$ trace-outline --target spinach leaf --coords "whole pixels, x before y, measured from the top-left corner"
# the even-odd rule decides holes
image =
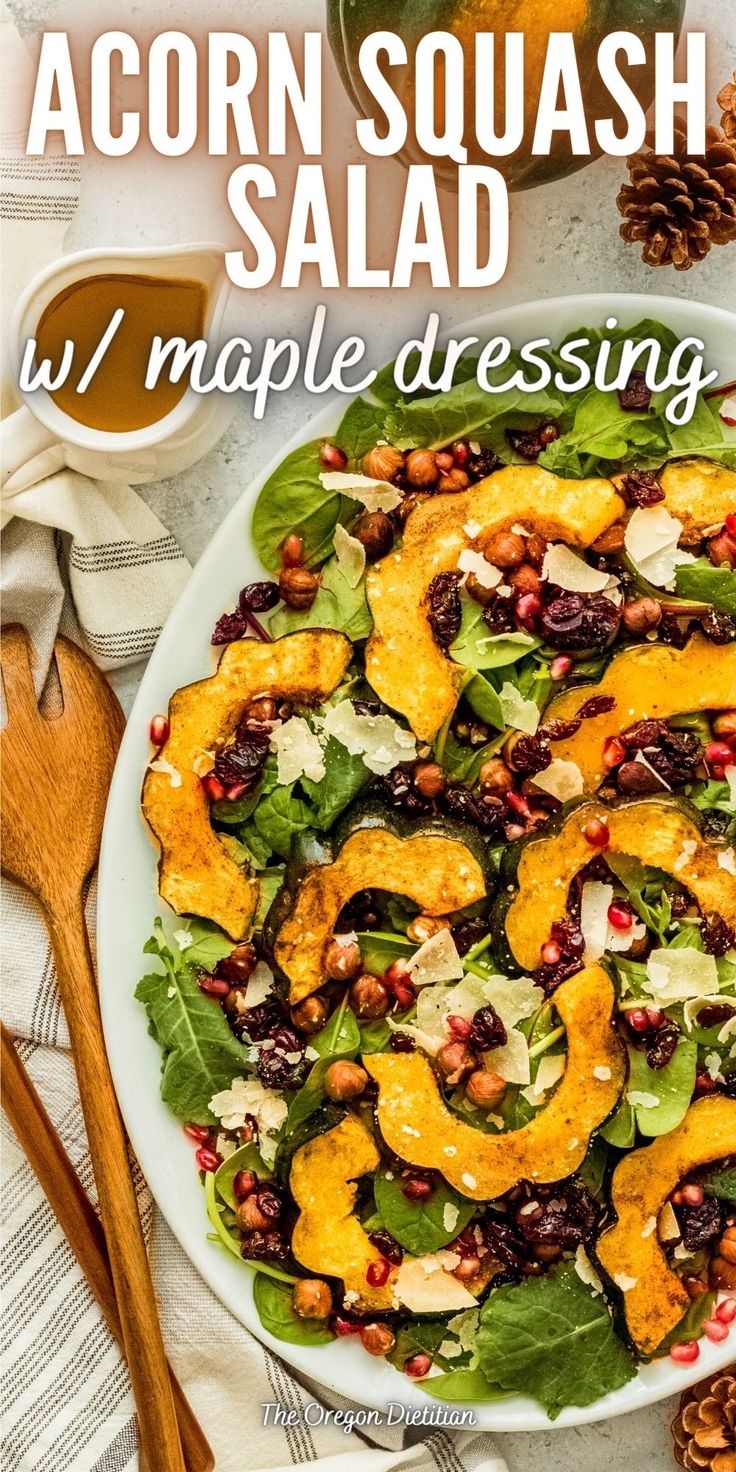
[[[474,712],[482,721],[500,731],[505,731],[506,724],[498,694],[493,685],[480,674],[475,674],[464,687],[463,694]]]
[[[331,1061],[336,1058],[354,1058],[360,1049],[360,1029],[355,1014],[347,1005],[347,994],[343,1001],[333,1014],[324,1028],[310,1039],[310,1045],[318,1054],[320,1058],[325,1058]]]
[[[732,616],[736,615],[736,572],[725,566],[716,567],[706,558],[699,558],[695,562],[679,567],[676,572],[676,594],[681,597],[710,604],[717,609]]]
[[[465,783],[470,786],[474,784],[485,761],[495,754],[503,743],[503,733],[481,748],[459,742],[450,729],[446,735],[441,759],[443,767],[452,780]]]
[[[616,393],[590,388],[577,399],[572,427],[544,450],[539,458],[539,463],[555,473],[579,478],[588,474],[598,465],[629,460],[635,453],[638,464],[647,459],[661,459],[670,441],[659,417],[647,412],[640,414],[622,410]]]
[[[330,1057],[322,1058],[315,1062],[305,1082],[291,1100],[284,1131],[287,1135],[301,1126],[319,1109],[325,1096],[324,1089],[324,1074],[334,1059]]]
[[[365,970],[372,974],[381,976],[395,960],[413,955],[417,948],[416,944],[410,941],[404,936],[390,932],[375,931],[358,933],[358,941],[363,959]]]
[[[372,619],[366,598],[364,579],[352,590],[340,570],[335,558],[331,557],[324,567],[320,589],[310,609],[302,611],[281,607],[276,610],[269,623],[269,630],[276,638],[303,628],[327,628],[342,632],[354,642],[366,638],[372,629]],[[331,544],[324,555],[332,551]]]
[[[646,1136],[657,1136],[668,1133],[678,1125],[687,1111],[694,1089],[697,1061],[697,1045],[689,1039],[681,1037],[670,1061],[664,1068],[653,1070],[648,1065],[645,1051],[629,1047],[629,1076],[627,1096],[633,1108],[639,1130]],[[658,1099],[658,1103],[650,1107],[636,1101],[631,1095],[642,1094]]]
[[[361,1025],[360,1030],[361,1039],[360,1050],[361,1054],[369,1054],[385,1051],[392,1035],[392,1029],[386,1019],[377,1019]]]
[[[665,1338],[656,1353],[657,1357],[668,1352],[673,1344],[686,1343],[699,1339],[702,1335],[704,1323],[711,1317],[717,1298],[716,1293],[703,1293],[694,1298],[680,1320]]]
[[[327,742],[323,754],[325,770],[324,777],[317,783],[306,777],[300,778],[300,785],[312,805],[312,825],[321,828],[329,828],[342,811],[348,806],[373,776],[360,755],[351,755],[341,743],[330,737]]]
[[[469,598],[463,598],[460,631],[449,652],[454,660],[465,667],[476,671],[500,668],[515,663],[540,645],[540,640],[521,631],[507,634],[491,634],[483,618],[483,610],[481,606]]]
[[[220,1007],[202,993],[197,984],[195,968],[187,963],[185,955],[168,947],[161,922],[157,919],[153,935],[144,948],[147,954],[156,954],[164,970],[145,975],[136,988],[135,996],[145,1007],[149,1021],[149,1031],[163,1050],[161,1096],[177,1117],[187,1122],[213,1125],[217,1121],[208,1106],[213,1095],[230,1086],[234,1077],[249,1072],[246,1049],[235,1038]]]
[[[230,954],[233,948],[232,941],[213,923],[205,920],[189,919],[183,927],[191,937],[191,944],[179,951],[187,965],[201,967],[206,970],[212,970],[219,960]]]
[[[628,1382],[637,1372],[632,1355],[616,1336],[604,1298],[582,1282],[571,1263],[565,1263],[552,1275],[526,1280],[521,1284],[498,1288],[482,1307],[477,1343],[480,1367],[492,1382],[506,1390],[536,1397],[553,1421],[567,1405],[586,1406]]]
[[[616,1148],[625,1149],[633,1145],[636,1135],[636,1119],[631,1105],[624,1099],[619,1105],[611,1117],[604,1123],[599,1132],[602,1139]]]
[[[434,1253],[451,1241],[463,1230],[473,1215],[475,1204],[459,1196],[443,1182],[439,1183],[426,1201],[410,1201],[403,1195],[401,1178],[381,1171],[374,1180],[374,1191],[376,1206],[385,1227],[404,1249],[417,1256]]]
[[[270,572],[279,572],[281,568],[281,547],[287,535],[295,532],[304,542],[306,564],[311,567],[317,566],[332,553],[335,526],[355,514],[355,502],[323,486],[319,478],[322,469],[319,458],[320,440],[315,440],[290,452],[268,479],[259,494],[254,511],[252,526],[253,541],[262,563]]]
[[[725,1168],[717,1168],[709,1171],[705,1175],[701,1175],[700,1180],[707,1194],[712,1195],[729,1202],[736,1203],[736,1165]]]
[[[268,1276],[259,1268],[253,1286],[254,1302],[264,1329],[277,1339],[294,1344],[319,1345],[331,1342],[333,1337],[323,1322],[299,1317],[292,1307],[292,1286]]]
[[[516,388],[492,393],[481,387],[475,377],[454,385],[448,392],[398,402],[389,412],[386,419],[386,434],[390,441],[402,448],[419,445],[437,450],[457,439],[466,438],[483,442],[486,430],[501,416],[509,416],[515,412],[555,418],[563,409],[562,399],[555,391],[549,389],[527,394]],[[502,375],[506,380],[513,371],[511,364],[506,364]]]
[[[313,814],[310,806],[294,794],[297,784],[293,783],[286,786],[274,788],[258,805],[253,815],[252,822],[257,833],[269,849],[285,859],[289,857],[292,836],[313,825]]]
[[[358,460],[383,437],[383,429],[386,410],[384,406],[374,403],[363,397],[358,397],[349,404],[334,436],[334,443],[339,446],[351,461]]]
[[[481,1402],[494,1401],[508,1397],[511,1393],[491,1383],[479,1367],[473,1368],[466,1367],[448,1371],[442,1374],[433,1376],[422,1382],[422,1389],[431,1396],[442,1401],[451,1402]]]
[[[260,1180],[270,1179],[271,1173],[265,1164],[256,1145],[251,1142],[240,1147],[220,1165],[214,1176],[214,1182],[217,1193],[230,1209],[234,1210],[238,1203],[233,1190],[233,1185],[236,1175],[242,1170],[253,1170]]]

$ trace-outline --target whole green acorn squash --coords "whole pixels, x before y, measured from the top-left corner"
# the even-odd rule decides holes
[[[414,44],[427,32],[445,30],[459,37],[466,52],[465,91],[466,144],[469,163],[488,163],[501,169],[511,190],[521,190],[564,177],[590,162],[590,157],[573,156],[565,136],[559,136],[549,157],[531,155],[536,106],[550,31],[571,31],[576,37],[578,65],[594,157],[598,147],[590,121],[600,117],[616,117],[618,110],[598,77],[596,51],[605,34],[622,29],[641,37],[647,52],[647,66],[631,68],[627,80],[646,110],[654,98],[653,52],[655,32],[680,31],[687,0],[326,0],[328,37],[342,80],[360,116],[382,116],[359,71],[358,56],[362,40],[373,31],[389,30],[404,38],[410,58],[402,98],[410,123],[410,137],[401,156],[405,163],[421,161],[423,157],[411,135],[413,107],[411,58]],[[475,86],[474,37],[479,30],[496,34],[496,68],[503,57],[503,38],[508,31],[525,33],[525,96],[527,100],[524,141],[512,157],[496,159],[481,153],[471,134]],[[457,166],[447,159],[434,162],[439,181],[452,187]],[[500,132],[504,74],[497,74],[497,126]]]

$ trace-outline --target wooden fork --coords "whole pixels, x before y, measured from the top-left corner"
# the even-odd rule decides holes
[[[124,714],[112,690],[90,659],[75,645],[60,637],[55,644],[55,656],[64,704],[62,715],[46,721],[38,710],[32,677],[30,640],[24,628],[12,626],[2,632],[1,654],[8,723],[0,738],[1,776],[0,791],[3,813],[2,871],[34,894],[43,908],[50,935],[63,1007],[68,1025],[129,1369],[138,1415],[141,1454],[147,1466],[165,1472],[183,1472],[184,1462],[151,1278],[128,1162],[125,1135],[105,1051],[94,972],[84,914],[84,884],[98,857],[106,800],[124,724]]]

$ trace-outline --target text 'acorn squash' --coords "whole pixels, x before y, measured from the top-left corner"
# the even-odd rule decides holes
[[[625,512],[624,503],[608,480],[564,480],[538,467],[512,465],[498,471],[461,494],[436,495],[416,508],[407,519],[402,546],[368,569],[366,593],[375,625],[366,645],[366,675],[374,690],[387,705],[405,715],[419,740],[431,741],[455,706],[463,670],[436,644],[428,619],[427,590],[436,575],[456,569],[459,555],[466,546],[480,551],[493,533],[520,522],[551,540],[562,540],[572,547],[585,549]],[[465,528],[481,528],[472,538]]]
[[[485,867],[472,849],[461,840],[439,832],[419,832],[403,838],[385,826],[368,826],[351,833],[330,863],[320,863],[305,872],[290,895],[289,874],[274,909],[289,909],[274,935],[273,952],[275,960],[290,982],[289,1001],[292,1006],[322,986],[325,979],[323,964],[324,951],[332,938],[340,911],[352,896],[364,889],[374,888],[409,897],[422,907],[423,912],[441,917],[481,901],[487,894]]]
[[[573,878],[596,854],[621,853],[640,860],[643,864],[670,873],[694,895],[704,913],[716,911],[730,925],[736,924],[736,881],[718,862],[718,856],[725,848],[702,840],[695,813],[683,800],[663,798],[643,799],[613,808],[586,802],[572,809],[557,832],[523,844],[517,870],[518,891],[509,906],[505,919],[506,936],[513,956],[523,970],[532,970],[539,964],[541,946],[549,939],[553,923],[565,919],[568,891]],[[610,838],[607,848],[593,848],[582,831],[593,820],[598,820],[607,826]]]
[[[258,883],[228,856],[210,823],[208,801],[197,772],[197,759],[214,750],[232,735],[246,702],[261,696],[311,704],[320,703],[334,691],[351,659],[351,643],[339,632],[310,630],[295,633],[269,644],[250,638],[227,645],[215,674],[175,691],[169,706],[170,736],[144,781],[142,802],[144,815],[160,845],[159,886],[161,896],[178,914],[191,914],[211,919],[236,941],[246,934],[258,904]]]
[[[604,1122],[615,1107],[625,1080],[625,1055],[612,1023],[615,999],[612,983],[601,966],[591,966],[564,982],[555,992],[552,1001],[567,1032],[567,1051],[564,1075],[548,1104],[523,1128],[494,1135],[477,1130],[448,1109],[429,1061],[420,1052],[363,1056],[363,1065],[378,1084],[377,1121],[388,1148],[411,1165],[438,1170],[459,1193],[474,1200],[494,1200],[524,1179],[545,1183],[560,1180],[577,1170],[585,1158],[593,1131]]]
[[[292,1251],[298,1263],[322,1276],[326,1274],[343,1280],[346,1293],[359,1295],[353,1306],[385,1311],[393,1306],[393,1291],[389,1283],[376,1287],[369,1285],[366,1275],[369,1264],[381,1262],[381,1253],[372,1243],[354,1213],[357,1190],[355,1183],[359,1177],[375,1173],[381,1161],[371,1134],[356,1116],[347,1115],[337,1126],[314,1138],[297,1150],[291,1163],[290,1188],[300,1213],[293,1230]]]
[[[545,713],[545,721],[574,719],[585,702],[594,696],[611,696],[616,703],[610,711],[583,719],[577,733],[554,743],[554,756],[575,763],[582,773],[586,791],[596,791],[608,774],[602,758],[606,741],[646,719],[664,719],[687,712],[736,708],[736,644],[717,646],[696,633],[682,650],[665,644],[642,644],[626,648],[614,657],[597,684],[574,686],[552,701]]]
[[[692,1171],[732,1153],[736,1148],[736,1101],[717,1094],[693,1102],[678,1127],[645,1147],[634,1151],[619,1161],[611,1180],[611,1199],[618,1221],[601,1236],[594,1251],[602,1268],[623,1292],[624,1312],[629,1335],[641,1355],[652,1355],[683,1316],[691,1300],[682,1280],[669,1266],[655,1228],[659,1214],[680,1181]]]

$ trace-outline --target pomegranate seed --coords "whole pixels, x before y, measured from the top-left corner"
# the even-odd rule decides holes
[[[618,765],[626,758],[626,747],[623,741],[618,737],[611,737],[605,742],[603,750],[603,765],[609,770]]]
[[[541,949],[541,956],[543,964],[551,966],[557,965],[561,959],[562,952],[560,947],[555,941],[551,940],[543,945]]]
[[[346,468],[348,461],[347,455],[338,447],[327,442],[322,444],[320,451],[320,462],[323,467],[329,470],[336,471],[342,471]]]
[[[417,1353],[406,1360],[403,1367],[404,1373],[411,1378],[416,1379],[422,1379],[428,1374],[433,1362],[430,1356],[424,1353]]]
[[[427,1199],[432,1193],[432,1187],[431,1183],[420,1178],[410,1177],[404,1181],[402,1188],[402,1193],[407,1200],[419,1201]]]
[[[186,1135],[194,1141],[200,1144],[209,1143],[211,1136],[211,1131],[209,1127],[205,1125],[199,1125],[194,1123],[190,1123],[184,1126],[184,1131]]]
[[[513,811],[522,816],[528,816],[530,811],[529,804],[526,798],[521,794],[512,790],[507,792],[506,797],[507,804]]]
[[[586,840],[592,847],[601,848],[607,847],[610,842],[610,831],[606,823],[597,818],[593,818],[584,826],[582,832]]]
[[[195,1153],[195,1158],[198,1168],[206,1172],[215,1172],[222,1163],[223,1159],[222,1155],[218,1152],[203,1146]]]
[[[530,631],[535,632],[538,626],[539,618],[542,612],[542,601],[536,593],[527,593],[522,595],[515,601],[515,615],[519,622]]]
[[[677,1189],[671,1193],[670,1200],[673,1205],[679,1205],[683,1203],[682,1190]]]
[[[149,730],[150,740],[155,746],[160,747],[164,745],[169,738],[170,730],[169,722],[166,716],[158,714],[151,718]]]
[[[284,567],[296,567],[302,565],[304,558],[304,545],[302,539],[297,534],[293,533],[287,536],[282,544],[281,553],[282,560]]]
[[[620,901],[613,901],[608,908],[607,915],[608,921],[613,928],[621,932],[625,932],[631,929],[633,924],[633,914],[625,903]]]
[[[233,802],[238,800],[247,792],[247,784],[244,782],[234,784],[226,789],[225,796],[226,800]]]
[[[736,1319],[736,1299],[732,1298],[728,1298],[717,1305],[714,1315],[719,1322],[730,1324]]]
[[[702,1187],[696,1184],[685,1184],[681,1189],[682,1200],[685,1205],[692,1206],[698,1206],[702,1204],[704,1200],[704,1193]]]
[[[736,763],[736,753],[724,742],[717,741],[711,743],[706,747],[705,754],[705,760],[709,767],[715,766],[726,767],[732,764]]]
[[[642,1008],[634,1008],[626,1012],[626,1018],[629,1025],[635,1032],[643,1032],[648,1030],[650,1025],[646,1009]]]
[[[539,435],[539,439],[542,445],[548,445],[554,442],[559,436],[559,430],[556,425],[549,424],[542,429]]]
[[[258,1185],[258,1178],[256,1173],[251,1170],[239,1170],[233,1180],[233,1192],[238,1200],[244,1199],[251,1195]]]
[[[452,447],[453,458],[453,462],[456,467],[464,468],[470,457],[470,448],[468,442],[460,440],[454,443]]]
[[[391,1270],[391,1265],[386,1258],[382,1257],[369,1263],[366,1272],[366,1279],[370,1286],[375,1287],[382,1287],[387,1283]]]
[[[332,1320],[332,1327],[336,1335],[343,1337],[360,1335],[361,1325],[353,1320],[341,1315],[335,1315]]]
[[[665,1021],[665,1013],[659,1008],[647,1006],[646,1011],[648,1023],[650,1028],[657,1030],[662,1027]]]
[[[699,1358],[700,1352],[699,1344],[695,1341],[687,1342],[673,1345],[670,1350],[670,1358],[677,1363],[689,1364],[694,1362]]]
[[[727,514],[725,521],[725,526],[729,535],[736,538],[736,511]]]
[[[695,1090],[700,1094],[708,1094],[716,1091],[716,1083],[707,1072],[701,1072],[696,1075],[695,1086]]]
[[[467,1227],[447,1246],[449,1250],[463,1257],[471,1255],[477,1255],[477,1244],[474,1231],[471,1227]]]
[[[413,987],[411,975],[406,969],[402,962],[398,960],[391,964],[384,974],[383,979],[384,984],[392,991],[397,987]]]
[[[213,802],[221,800],[225,798],[225,788],[214,775],[214,772],[209,772],[200,778],[202,786],[209,801]]]
[[[704,1333],[711,1342],[718,1343],[725,1341],[729,1336],[730,1330],[728,1324],[716,1319],[710,1319],[705,1322],[703,1326]]]
[[[442,471],[447,471],[454,467],[454,457],[452,453],[447,451],[442,451],[437,453],[436,458],[436,464],[438,469]]]
[[[400,1012],[405,1012],[411,1007],[416,999],[417,994],[416,989],[411,982],[407,983],[395,982],[392,987],[392,991],[395,1001],[397,1007]]]
[[[230,983],[223,978],[215,977],[208,973],[203,973],[198,979],[198,988],[206,995],[219,998],[226,996],[230,990]]]
[[[551,662],[549,669],[550,678],[554,681],[559,681],[565,679],[569,674],[573,667],[573,662],[569,655],[557,655]]]
[[[472,1029],[472,1020],[460,1016],[452,1013],[447,1019],[448,1025],[455,1040],[462,1041],[466,1041],[469,1036]]]
[[[475,1254],[470,1254],[463,1257],[460,1263],[454,1271],[454,1275],[461,1280],[469,1281],[473,1279],[480,1270],[480,1258]]]

